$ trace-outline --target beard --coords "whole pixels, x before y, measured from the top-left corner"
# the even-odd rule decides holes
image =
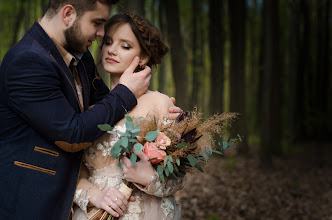
[[[88,48],[87,48],[85,44],[85,40],[82,34],[80,29],[79,20],[76,20],[72,26],[64,31],[65,41],[66,39],[66,44],[64,47],[68,52],[73,53],[77,53],[82,54],[86,52]]]

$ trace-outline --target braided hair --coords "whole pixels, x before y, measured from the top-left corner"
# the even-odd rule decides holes
[[[138,41],[141,48],[141,57],[146,58],[149,60],[147,64],[148,66],[153,67],[161,63],[162,58],[166,55],[168,51],[168,47],[162,42],[162,37],[160,32],[157,27],[156,27],[147,19],[141,16],[135,14],[131,12],[123,12],[125,13],[120,13],[113,16],[105,23],[105,33],[108,33],[109,29],[111,31],[111,35],[123,24],[129,24],[134,34]],[[104,45],[104,39],[103,42]]]

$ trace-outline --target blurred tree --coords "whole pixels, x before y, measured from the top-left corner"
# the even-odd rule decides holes
[[[119,2],[120,10],[128,11],[133,11],[133,12],[142,16],[145,16],[145,0],[134,0],[136,1],[128,0],[122,0]]]
[[[159,12],[158,14],[159,28],[161,32],[163,37],[163,41],[166,42],[166,33],[165,22],[166,24],[165,17],[165,5],[163,0],[159,0],[158,11]],[[163,93],[164,92],[165,92],[166,71],[166,64],[165,60],[163,60],[159,67],[158,80],[158,90]]]
[[[193,76],[191,96],[190,105],[188,106],[193,107],[199,105],[199,89],[203,83],[203,79],[201,77],[204,68],[203,67],[204,56],[203,55],[204,46],[202,41],[203,37],[203,23],[202,14],[203,16],[202,7],[202,1],[196,0],[192,0],[192,76]]]
[[[281,75],[279,69],[279,30],[278,1],[270,1],[266,0],[264,3],[264,33],[265,42],[263,50],[264,56],[264,71],[262,83],[263,83],[262,115],[261,144],[261,165],[265,168],[272,168],[272,163],[271,152],[281,152],[281,133],[280,100],[280,81]]]
[[[231,55],[230,64],[230,111],[239,113],[241,115],[238,121],[234,123],[233,130],[233,136],[238,133],[243,136],[247,137],[246,117],[245,104],[245,70],[244,66],[245,50],[245,27],[246,5],[245,0],[229,0],[230,22]],[[249,151],[247,138],[244,139],[239,148],[239,152],[245,155]]]
[[[224,1],[216,0],[210,0],[209,3],[209,47],[211,67],[210,68],[211,75],[210,76],[210,114],[223,112],[224,108],[223,104],[224,90],[224,53],[225,35],[225,31],[223,25]]]
[[[186,58],[183,43],[183,38],[180,29],[180,24],[179,11],[178,0],[169,0],[165,1],[167,22],[168,40],[170,47],[172,66],[172,71],[173,77],[175,84],[177,104],[179,106],[184,110],[188,110],[188,98],[189,100],[188,91],[188,79],[186,67]]]
[[[24,20],[21,18],[24,17],[27,11],[25,7],[26,0],[20,0],[19,2],[19,6],[18,15],[20,16],[15,16],[15,20],[13,28],[13,36],[12,41],[10,47],[14,46],[19,39],[18,40],[18,36],[21,24]]]

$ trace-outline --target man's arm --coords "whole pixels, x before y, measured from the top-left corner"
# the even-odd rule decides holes
[[[17,55],[9,65],[6,74],[8,97],[8,103],[11,109],[15,112],[42,135],[52,142],[59,141],[70,143],[90,142],[96,140],[102,133],[97,126],[99,124],[111,124],[113,125],[123,117],[127,110],[131,110],[136,104],[135,96],[125,86],[120,85],[107,95],[91,109],[82,113],[76,113],[62,91],[62,82],[59,77],[57,68],[59,68],[55,63],[45,59],[43,56],[33,52],[26,52]]]

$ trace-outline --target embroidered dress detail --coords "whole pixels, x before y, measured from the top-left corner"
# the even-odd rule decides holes
[[[90,197],[85,195],[87,194],[85,193],[89,190],[85,191],[84,191],[81,189],[77,190],[76,190],[74,198],[74,202],[86,213],[87,211],[87,207],[89,200]]]
[[[181,206],[178,206],[173,194],[184,186],[184,179],[170,180],[162,182],[157,172],[155,171],[153,176],[151,176],[150,183],[145,187],[135,184],[136,188],[132,195],[137,199],[133,202],[130,201],[124,216],[120,217],[119,220],[147,220],[154,219],[177,220],[181,219]],[[96,141],[93,145],[86,149],[83,158],[85,164],[89,171],[88,181],[101,190],[106,190],[111,187],[118,189],[123,181],[124,177],[122,169],[116,165],[120,162],[111,156],[111,149],[119,139],[118,135],[111,133],[106,133]],[[86,191],[77,188],[74,201],[78,206],[74,211],[73,220],[86,219],[86,213],[89,197],[86,196]],[[114,127],[112,131],[118,131],[125,133],[126,129],[125,125],[119,125]],[[165,120],[161,123],[169,123],[170,121]]]

